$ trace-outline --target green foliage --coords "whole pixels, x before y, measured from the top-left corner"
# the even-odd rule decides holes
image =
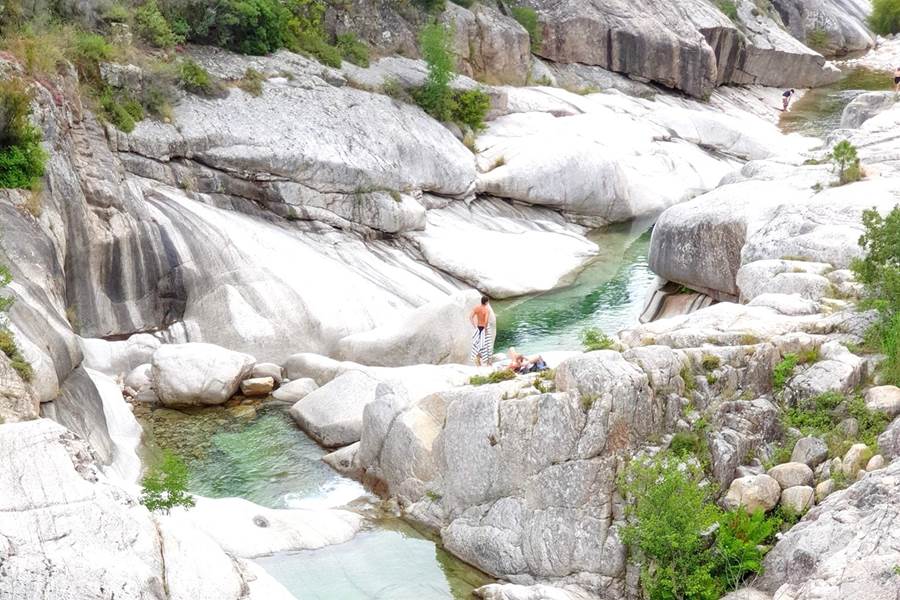
[[[612,339],[607,336],[600,330],[596,328],[588,328],[582,331],[581,340],[584,347],[585,351],[589,351],[610,349],[614,347],[615,343]]]
[[[194,499],[187,493],[188,477],[188,468],[179,457],[167,450],[163,454],[160,464],[151,467],[142,481],[142,493],[139,501],[151,511],[161,511],[168,514],[171,509],[177,506],[188,508],[194,506]]]
[[[808,32],[806,36],[806,45],[818,51],[825,49],[827,46],[829,41],[827,32],[821,28],[815,28]]]
[[[733,0],[716,0],[716,4],[720,11],[731,20],[736,22],[738,18],[737,6]]]
[[[873,0],[872,7],[872,12],[869,18],[869,24],[873,31],[884,36],[900,32],[900,0]]]
[[[473,375],[469,380],[469,384],[477,386],[487,384],[498,383],[504,381],[513,379],[516,377],[516,373],[509,369],[503,369],[491,372],[488,376],[478,375]]]
[[[167,49],[184,42],[184,34],[174,32],[172,27],[161,11],[156,0],[149,0],[135,11],[135,24],[137,33],[149,43],[157,47]]]
[[[850,482],[848,476],[844,473],[842,469],[832,469],[830,476],[834,483],[834,491],[845,489],[853,482]]]
[[[262,84],[265,79],[263,74],[251,68],[245,70],[243,78],[238,83],[238,87],[249,94],[258,97],[263,93]]]
[[[530,7],[522,6],[516,6],[511,8],[511,15],[529,33],[531,53],[539,53],[542,46],[542,31],[536,11]]]
[[[453,3],[463,7],[466,8],[470,8],[475,2],[475,0],[452,0]]]
[[[796,443],[796,438],[789,438],[784,444],[776,447],[770,459],[765,465],[767,469],[777,465],[785,463],[790,461],[794,447]]]
[[[451,117],[454,122],[466,125],[474,131],[480,130],[484,128],[484,120],[490,108],[490,97],[484,92],[477,89],[456,92],[453,98],[452,115]]]
[[[877,437],[887,427],[889,420],[885,414],[879,411],[873,411],[867,408],[863,397],[857,395],[850,400],[847,406],[847,411],[851,417],[856,419],[859,427],[859,431],[856,439],[873,449],[877,444]]]
[[[443,12],[446,6],[446,0],[415,0],[415,3],[423,10],[430,13],[438,13]]]
[[[709,371],[717,369],[720,365],[720,357],[713,355],[704,355],[701,364],[705,370]]]
[[[844,398],[839,392],[826,392],[809,400],[805,406],[786,409],[783,423],[788,427],[799,429],[804,435],[823,435],[830,431],[839,419],[836,409],[844,402]]]
[[[361,41],[352,33],[346,33],[337,35],[335,45],[339,51],[343,59],[351,63],[361,67],[368,67],[370,63],[369,49],[367,45]]]
[[[109,23],[127,23],[131,17],[129,9],[121,3],[116,2],[108,6],[103,12],[103,20]]]
[[[889,383],[900,385],[900,205],[896,205],[885,218],[875,209],[863,211],[864,234],[860,238],[859,243],[865,251],[865,258],[853,261],[852,268],[857,278],[865,287],[865,307],[877,309],[881,317],[868,334],[868,341],[886,356],[880,367],[883,378]]]
[[[5,327],[0,327],[0,352],[6,355],[13,367],[24,381],[29,382],[32,380],[33,372],[31,365],[22,356],[11,331]],[[0,265],[0,292],[12,281],[12,276],[8,268],[4,265]],[[14,301],[13,297],[8,297],[0,295],[0,314],[7,313]]]
[[[214,21],[210,31],[214,33],[216,45],[238,52],[251,55],[263,55],[273,52],[283,46],[285,41],[285,25],[290,19],[289,10],[279,0],[219,0],[216,6]]]
[[[341,51],[337,48],[328,44],[321,33],[313,31],[299,31],[294,36],[291,48],[299,52],[307,54],[315,58],[320,62],[328,66],[339,68],[342,60]]]
[[[0,292],[12,281],[12,276],[7,266],[3,265],[0,265]],[[0,314],[8,312],[14,302],[14,298],[0,295]]]
[[[795,368],[799,362],[799,358],[797,354],[791,353],[786,353],[783,358],[776,366],[773,371],[773,386],[776,391],[782,390],[787,381],[791,376]]]
[[[598,398],[597,394],[584,394],[580,396],[580,401],[582,408],[585,412],[589,411]]]
[[[726,589],[737,589],[747,575],[762,572],[762,560],[767,550],[764,544],[772,539],[782,522],[778,517],[767,517],[762,509],[757,509],[751,516],[742,507],[721,515],[714,548],[715,560],[717,564],[716,575],[724,581]]]
[[[681,457],[696,456],[701,453],[701,447],[702,443],[700,437],[697,433],[690,431],[675,433],[670,442],[668,450],[675,456]]]
[[[451,34],[447,27],[438,23],[432,23],[427,25],[421,30],[419,38],[423,57],[427,64],[428,72],[425,83],[422,87],[414,91],[413,96],[419,106],[440,121],[450,121],[452,114],[452,105],[453,99],[449,84],[454,76],[454,60],[450,50]]]
[[[856,148],[847,140],[841,140],[833,149],[831,156],[832,160],[838,168],[839,172],[839,182],[842,184],[860,180],[861,176],[861,172]]]
[[[685,393],[689,394],[695,390],[696,384],[695,378],[693,372],[688,366],[683,366],[680,372],[680,376],[684,382],[685,386]]]
[[[110,44],[99,34],[78,32],[75,36],[74,44],[71,50],[71,57],[78,70],[79,74],[86,83],[93,85],[99,84],[101,80],[98,66],[102,62],[109,61],[115,56],[115,48]]]
[[[42,135],[40,130],[30,122],[32,96],[21,80],[15,79],[0,81],[0,114],[5,117],[5,122],[0,129],[0,188],[30,188],[42,177],[47,156],[40,144]]]
[[[188,59],[182,62],[179,68],[179,82],[184,89],[192,93],[205,96],[214,96],[221,92],[218,84],[208,72],[201,66],[192,60]]]
[[[124,93],[116,92],[111,87],[104,87],[99,96],[99,101],[102,111],[102,116],[120,130],[127,133],[133,130],[136,122],[142,120],[144,116],[143,108],[140,102]]]

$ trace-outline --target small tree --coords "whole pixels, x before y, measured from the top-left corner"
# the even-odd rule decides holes
[[[8,268],[4,265],[0,265],[0,293],[12,280],[12,276]],[[14,301],[14,298],[0,295],[0,316],[4,313],[8,312]],[[2,326],[2,321],[0,321],[0,326]]]
[[[150,468],[142,481],[143,490],[139,501],[151,511],[161,511],[168,514],[171,509],[177,506],[181,506],[186,508],[193,507],[195,503],[191,495],[186,492],[189,476],[187,467],[181,459],[168,450],[163,452],[163,457],[160,464]]]
[[[451,120],[453,109],[453,99],[449,85],[454,76],[454,59],[450,49],[451,31],[445,26],[436,22],[425,26],[420,33],[420,41],[423,57],[427,64],[428,72],[425,83],[414,95],[417,102],[424,110],[439,120],[446,121]]]
[[[881,35],[888,35],[900,32],[900,0],[874,0],[872,4],[872,12],[869,18],[869,24],[873,31]]]
[[[839,171],[839,179],[841,184],[857,181],[861,178],[857,149],[848,140],[844,140],[836,144],[832,152],[832,159],[838,167]]]
[[[511,9],[511,13],[514,19],[528,32],[530,40],[530,48],[532,53],[539,53],[542,46],[542,31],[536,11],[530,7],[520,6],[516,6]]]

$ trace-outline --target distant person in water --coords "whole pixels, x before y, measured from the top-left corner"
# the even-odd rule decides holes
[[[900,93],[900,67],[896,67],[894,74],[894,80],[893,78],[895,93]]]
[[[787,111],[790,104],[791,100],[796,93],[794,89],[789,89],[782,94],[783,98],[783,111]]]
[[[469,316],[469,320],[475,328],[472,345],[471,354],[474,363],[479,366],[484,365],[489,365],[493,354],[493,338],[492,333],[489,328],[492,312],[487,295],[482,295],[480,303],[471,312]]]

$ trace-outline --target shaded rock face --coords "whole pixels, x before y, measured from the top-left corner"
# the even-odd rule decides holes
[[[774,85],[819,85],[837,79],[837,70],[826,67],[824,59],[782,31],[775,15],[761,12],[750,2],[738,2],[739,24],[734,23],[708,2],[627,2],[623,0],[564,0],[560,2],[545,0],[532,0],[526,3],[538,11],[543,31],[543,42],[540,55],[556,62],[575,62],[598,65],[607,69],[654,81],[698,97],[707,97],[716,85],[727,83]]]
[[[764,573],[754,586],[782,598],[801,600],[834,600],[859,597],[874,600],[895,600],[897,591],[896,575],[891,571],[900,559],[900,464],[896,461],[886,468],[869,474],[846,490],[829,495],[827,499],[812,509],[802,521],[789,530],[766,556]]]
[[[871,48],[875,41],[875,36],[869,29],[866,21],[871,11],[871,3],[865,0],[773,0],[773,5],[791,34],[798,40],[812,46],[817,50],[828,56],[839,56]]]

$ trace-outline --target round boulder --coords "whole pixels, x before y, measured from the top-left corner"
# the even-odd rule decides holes
[[[865,444],[859,443],[853,445],[847,452],[844,457],[842,463],[842,470],[845,475],[851,478],[855,478],[859,471],[864,470],[869,460],[872,456],[872,452]]]
[[[794,486],[783,490],[780,501],[782,507],[799,514],[803,514],[813,505],[814,497],[814,489],[809,486]]]
[[[814,476],[812,469],[806,464],[799,462],[788,462],[776,466],[768,470],[768,475],[777,481],[781,489],[785,489],[797,486],[810,486],[813,484]]]
[[[798,439],[792,452],[791,459],[791,463],[802,463],[815,468],[826,460],[828,456],[828,447],[822,439],[810,436]]]
[[[161,403],[168,406],[213,405],[222,404],[235,394],[241,382],[249,376],[256,361],[252,356],[205,343],[180,344],[164,345],[155,351],[152,357],[151,381]]]
[[[273,377],[257,377],[248,379],[242,381],[240,385],[241,391],[244,396],[252,397],[257,396],[264,396],[269,394],[274,388],[275,383]]]
[[[900,412],[900,388],[892,385],[884,385],[870,388],[865,395],[865,401],[866,407],[870,410],[880,412],[891,418],[896,417]]]
[[[768,475],[762,474],[738,478],[733,480],[722,502],[727,509],[734,509],[742,505],[749,513],[754,512],[758,507],[766,511],[773,509],[777,504],[781,495],[781,489],[777,481]]]

